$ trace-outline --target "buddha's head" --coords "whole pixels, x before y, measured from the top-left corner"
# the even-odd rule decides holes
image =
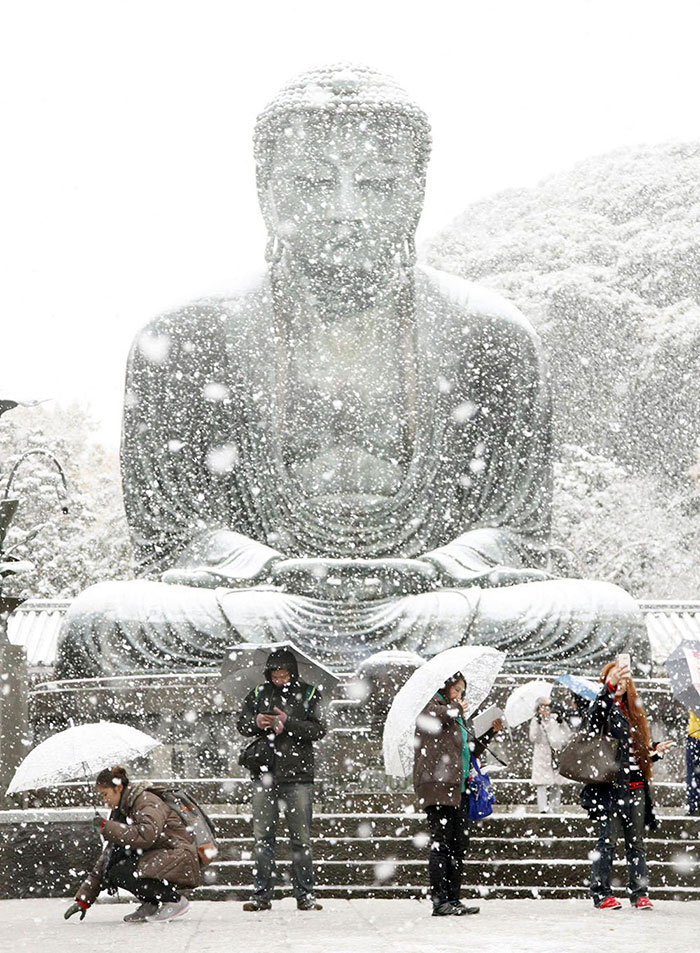
[[[268,258],[274,261],[284,254],[310,274],[373,274],[385,270],[395,261],[412,264],[415,232],[423,205],[426,170],[430,149],[430,130],[426,116],[391,79],[364,67],[333,66],[305,73],[283,88],[257,119],[254,139],[259,199],[269,235]]]

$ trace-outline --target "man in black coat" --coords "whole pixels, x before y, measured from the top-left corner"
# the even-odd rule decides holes
[[[326,727],[320,715],[320,694],[317,688],[299,679],[296,657],[286,648],[270,653],[265,667],[265,682],[249,692],[244,701],[237,723],[239,732],[254,739],[243,762],[251,772],[253,783],[252,807],[254,827],[254,895],[242,908],[247,911],[261,911],[271,909],[272,883],[275,860],[276,831],[280,810],[284,810],[292,848],[292,880],[298,908],[302,910],[321,910],[321,905],[315,900],[311,840],[314,769],[313,743],[325,735]]]

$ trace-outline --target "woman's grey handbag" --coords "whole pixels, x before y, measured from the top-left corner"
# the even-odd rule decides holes
[[[619,741],[605,734],[594,734],[582,732],[574,736],[559,752],[559,773],[568,779],[586,784],[610,784],[615,781],[619,772],[618,753]]]

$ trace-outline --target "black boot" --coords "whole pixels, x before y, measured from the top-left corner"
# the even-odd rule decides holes
[[[254,898],[253,899],[243,904],[243,910],[247,912],[257,912],[269,910],[271,909],[271,901]]]
[[[451,916],[456,915],[456,911],[451,903],[446,901],[444,902],[434,903],[433,906],[432,916]]]
[[[454,915],[458,916],[473,915],[480,913],[480,906],[465,906],[462,902],[457,900],[458,901],[450,901],[450,905],[453,907]]]

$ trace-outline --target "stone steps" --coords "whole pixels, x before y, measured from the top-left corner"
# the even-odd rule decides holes
[[[312,830],[313,837],[329,838],[340,837],[367,839],[378,837],[410,838],[426,829],[425,815],[413,812],[406,814],[372,813],[352,814],[348,813],[328,814],[315,813]],[[508,841],[515,838],[539,837],[545,839],[579,837],[590,837],[595,829],[586,814],[537,815],[522,813],[495,813],[474,829],[472,837],[489,836]],[[691,843],[698,840],[700,833],[700,818],[690,818],[683,815],[666,815],[661,818],[660,837]],[[223,839],[252,836],[252,822],[249,814],[220,813],[215,810],[209,815],[216,827],[218,836]]]
[[[464,884],[480,884],[485,887],[586,887],[589,882],[591,863],[586,856],[577,858],[517,859],[491,860],[487,863],[470,855],[464,862]],[[335,861],[315,859],[314,868],[316,882],[320,885],[337,887],[374,886],[409,886],[427,881],[427,862],[425,858],[417,860],[339,860]],[[682,865],[647,857],[651,887],[700,887],[700,867],[695,860]],[[216,863],[216,885],[221,886],[251,887],[253,876],[253,860],[239,861],[223,861]],[[277,865],[277,876],[287,884],[291,875],[290,861],[280,861]],[[619,876],[625,877],[624,863],[619,862],[616,869]],[[353,880],[348,884],[349,866]]]
[[[549,887],[521,885],[514,887],[503,886],[473,887],[466,885],[461,892],[464,900],[498,899],[589,899],[588,886]],[[320,898],[359,899],[426,899],[428,892],[426,883],[401,886],[388,886],[384,885],[343,887],[318,885],[315,892]],[[219,886],[198,887],[192,898],[196,900],[233,901],[245,901],[251,897],[250,884],[246,887]],[[653,900],[668,900],[685,901],[700,900],[700,887],[671,887],[652,884],[650,890]],[[623,884],[624,874],[620,872],[612,892],[625,903],[626,894]],[[278,900],[291,894],[290,888],[275,888],[274,899]]]
[[[316,804],[317,811],[331,810],[354,812],[378,809],[396,811],[416,803],[414,793],[406,787],[387,791],[376,790],[368,792],[354,791],[350,788],[346,793],[336,793],[338,788],[321,782],[317,785]],[[201,804],[248,804],[250,799],[250,780],[246,777],[229,777],[225,778],[186,778],[176,781],[166,778],[139,779],[148,784],[174,784],[186,788]],[[27,796],[25,806],[51,808],[93,804],[94,792],[83,783],[71,782]],[[491,777],[497,805],[534,805],[536,798],[535,788],[528,779]],[[654,784],[655,803],[661,809],[685,805],[686,787],[682,782],[660,781]],[[567,783],[562,790],[562,804],[578,805],[580,785]]]
[[[375,836],[368,840],[356,837],[315,837],[313,845],[314,858],[318,861],[369,861],[380,862],[384,860],[426,861],[428,836],[422,830],[412,837]],[[592,831],[589,836],[560,838],[541,836],[505,838],[494,836],[470,836],[469,857],[474,860],[490,861],[497,860],[538,860],[554,852],[558,858],[569,859],[587,857],[596,839]],[[656,860],[692,864],[700,861],[700,845],[652,835],[647,841],[647,847]],[[222,838],[218,840],[219,861],[244,861],[252,859],[254,842],[251,837]],[[278,836],[277,857],[282,861],[291,859],[291,849],[285,833]]]
[[[473,828],[464,881],[497,896],[532,896],[538,889],[542,896],[585,896],[590,862],[588,856],[595,843],[595,831],[584,813],[541,816],[517,807],[511,812],[500,811]],[[329,896],[421,896],[427,881],[427,844],[425,818],[407,805],[408,812],[318,813],[313,820],[314,852],[320,893]],[[0,895],[5,896],[68,896],[100,850],[91,822],[92,810],[84,809],[0,812]],[[647,837],[647,848],[654,896],[691,896],[700,883],[697,846],[700,839],[700,819],[677,814],[663,816],[660,832]],[[208,810],[217,830],[222,856],[206,870],[205,884],[194,893],[207,900],[248,896],[252,879],[252,820],[238,805],[214,805]],[[289,870],[289,848],[283,823],[278,842],[279,870],[283,878]],[[624,878],[622,865],[617,872]]]

